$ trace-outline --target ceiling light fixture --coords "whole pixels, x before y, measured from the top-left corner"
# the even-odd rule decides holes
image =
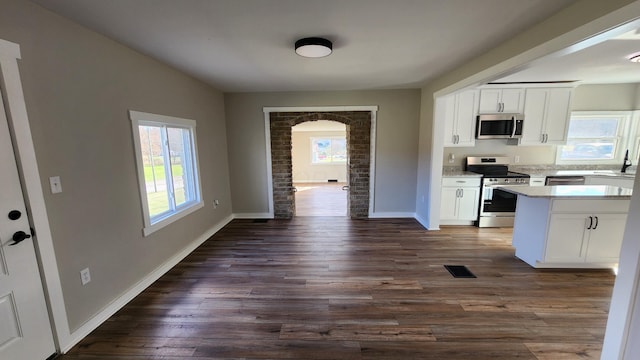
[[[633,54],[632,54],[627,57],[629,61],[636,63],[640,63],[640,52],[638,52]]]
[[[318,58],[327,56],[332,53],[332,42],[326,39],[317,37],[310,37],[301,39],[295,42],[295,52],[299,55],[305,57],[314,58]]]

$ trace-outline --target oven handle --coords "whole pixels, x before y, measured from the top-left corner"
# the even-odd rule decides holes
[[[516,129],[517,126],[516,117],[514,114],[512,117],[513,124],[512,128],[512,132],[511,136],[512,138],[515,137]]]

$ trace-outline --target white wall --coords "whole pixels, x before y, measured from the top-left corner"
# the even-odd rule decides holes
[[[326,138],[331,137],[346,138],[346,131],[306,131],[298,132],[294,131],[292,134],[292,150],[293,182],[326,182],[330,179],[335,179],[339,182],[347,182],[347,164],[312,164],[312,151],[311,142],[312,138]]]

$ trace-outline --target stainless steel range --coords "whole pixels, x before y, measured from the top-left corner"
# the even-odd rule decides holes
[[[513,227],[516,205],[517,195],[512,194],[496,188],[502,185],[517,185],[528,186],[530,181],[530,175],[508,171],[509,157],[467,157],[466,171],[483,174],[479,207],[479,215],[478,219],[474,224],[479,227]]]

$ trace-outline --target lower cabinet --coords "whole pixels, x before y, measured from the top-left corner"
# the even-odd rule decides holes
[[[634,185],[634,178],[629,177],[615,176],[600,176],[597,175],[593,176],[585,176],[585,185],[607,185],[633,189]]]
[[[615,266],[618,262],[626,224],[628,210],[630,202],[628,198],[591,200],[583,199],[574,200],[546,198],[532,198],[519,195],[514,228],[513,245],[516,250],[516,256],[535,268],[609,268]]]
[[[454,177],[443,177],[440,218],[441,225],[471,225],[477,218],[479,206],[480,184],[480,178]]]
[[[609,263],[618,261],[626,222],[627,214],[606,214],[597,213],[593,214],[551,214],[545,260],[548,262]]]

